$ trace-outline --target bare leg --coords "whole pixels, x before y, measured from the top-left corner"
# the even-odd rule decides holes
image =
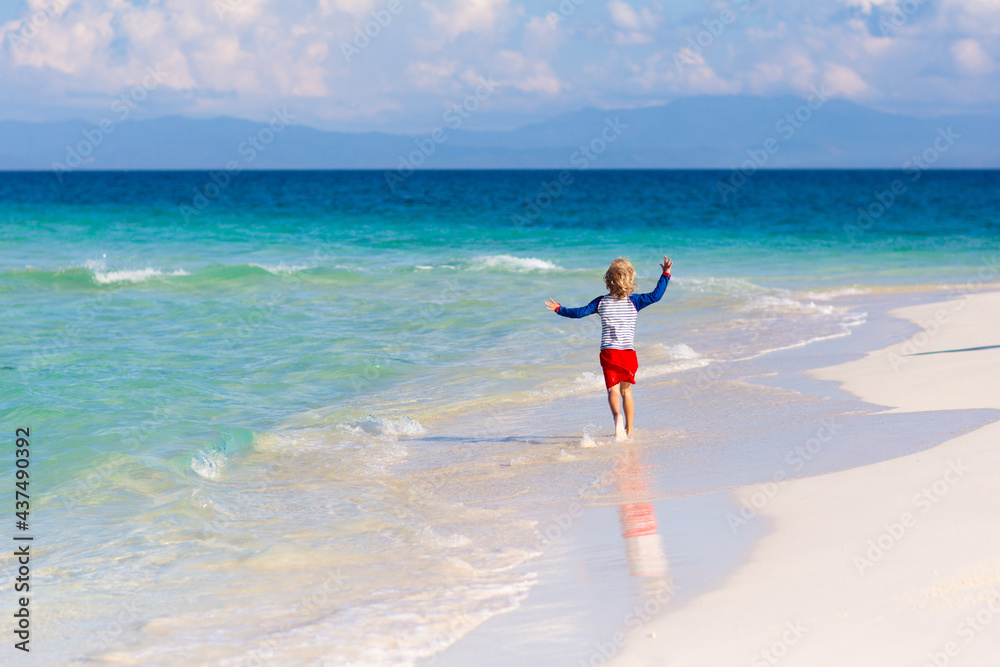
[[[631,390],[631,383],[625,382],[620,383],[623,408],[624,408],[625,424],[625,428],[628,436],[632,435],[634,431],[634,402]]]
[[[627,434],[624,425],[624,421],[620,412],[619,405],[621,399],[621,395],[618,384],[608,389],[608,400],[609,404],[615,424],[615,428],[616,440],[622,440],[626,438]]]

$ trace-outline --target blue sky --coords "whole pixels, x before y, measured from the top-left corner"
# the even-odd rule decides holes
[[[507,128],[582,107],[627,108],[663,104],[677,97],[708,94],[805,95],[814,87],[877,109],[915,115],[994,111],[1000,107],[1000,0],[756,0],[645,2],[634,0],[107,0],[0,0],[0,59],[1,119],[101,119],[120,96],[131,95],[137,118],[179,113],[199,117],[223,115],[262,120],[276,107],[286,107],[300,123],[340,130],[422,131],[441,124],[442,114],[481,88],[468,128]]]

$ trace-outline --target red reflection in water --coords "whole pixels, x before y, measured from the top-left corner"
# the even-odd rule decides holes
[[[667,576],[668,565],[658,533],[657,522],[653,505],[647,500],[650,496],[649,479],[641,460],[639,452],[633,449],[626,452],[619,460],[616,466],[616,493],[620,502],[619,517],[625,542],[627,560],[632,575],[642,577],[654,577],[663,578]]]

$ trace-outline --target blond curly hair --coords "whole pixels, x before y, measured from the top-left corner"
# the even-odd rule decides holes
[[[609,267],[604,276],[604,280],[611,296],[619,299],[628,297],[632,294],[636,286],[635,282],[636,272],[630,260],[626,258],[619,257],[612,262]]]

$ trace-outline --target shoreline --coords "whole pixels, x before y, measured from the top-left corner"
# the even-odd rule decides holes
[[[658,617],[668,618],[727,586],[730,579],[751,561],[759,543],[775,529],[775,520],[762,511],[734,530],[727,517],[739,516],[742,500],[733,489],[756,490],[767,482],[782,460],[758,451],[743,458],[755,464],[739,470],[740,465],[720,459],[721,469],[690,477],[676,467],[700,450],[689,441],[690,423],[670,432],[649,432],[639,448],[649,467],[649,483],[643,499],[650,502],[668,566],[670,592],[634,572],[626,528],[616,516],[622,501],[611,492],[590,496],[562,539],[526,565],[539,579],[516,610],[491,618],[439,653],[419,661],[418,665],[509,664],[512,659],[523,664],[585,665],[602,663],[620,654],[631,656],[632,643],[652,641],[644,635],[660,634]],[[900,301],[911,304],[935,303],[940,291],[905,294],[851,296],[843,300],[871,313],[869,325],[853,329],[852,334],[726,364],[728,376],[716,384],[744,385],[764,394],[763,401],[793,394],[804,400],[799,416],[809,428],[789,429],[778,418],[766,435],[777,443],[806,442],[823,423],[823,414],[847,412],[844,422],[835,417],[837,445],[799,471],[784,466],[795,481],[782,483],[780,496],[785,497],[787,485],[891,461],[915,451],[926,451],[987,421],[993,412],[969,411],[956,415],[939,411],[922,415],[902,433],[899,416],[883,415],[882,408],[860,400],[829,381],[812,378],[806,369],[863,359],[869,351],[920,329],[887,313]],[[701,368],[643,382],[643,411],[657,410],[653,395],[679,397],[684,383],[692,382]],[[590,459],[590,475],[605,460],[621,456],[606,443],[596,449],[567,451],[603,455]],[[539,533],[552,523],[548,509],[566,509],[566,499],[538,508]],[[558,423],[566,403],[581,403],[578,396],[553,400],[551,405]],[[867,432],[897,437],[873,448],[864,440]],[[520,420],[514,430],[531,429],[532,419]],[[593,415],[603,415],[604,404],[594,404]],[[730,445],[729,451],[740,460],[740,449]],[[539,450],[526,448],[529,458]],[[619,664],[631,665],[630,656]],[[751,421],[760,414],[745,414]]]
[[[612,663],[624,667],[652,665],[757,664],[810,665],[831,664],[946,664],[959,656],[964,660],[985,659],[1000,650],[999,635],[982,631],[1000,610],[1000,539],[986,530],[1000,497],[992,482],[1000,470],[1000,455],[993,446],[1000,438],[1000,383],[990,374],[990,366],[1000,362],[1000,341],[993,336],[1000,311],[1000,292],[979,292],[954,300],[909,305],[889,312],[906,324],[906,336],[856,359],[823,366],[806,374],[814,381],[838,382],[839,388],[870,404],[885,406],[878,414],[912,419],[933,412],[976,409],[994,411],[992,422],[934,446],[887,460],[778,483],[781,488],[756,511],[772,528],[755,543],[749,559],[727,578],[725,584],[667,612],[635,631]],[[734,489],[733,498],[753,504],[760,484]]]

